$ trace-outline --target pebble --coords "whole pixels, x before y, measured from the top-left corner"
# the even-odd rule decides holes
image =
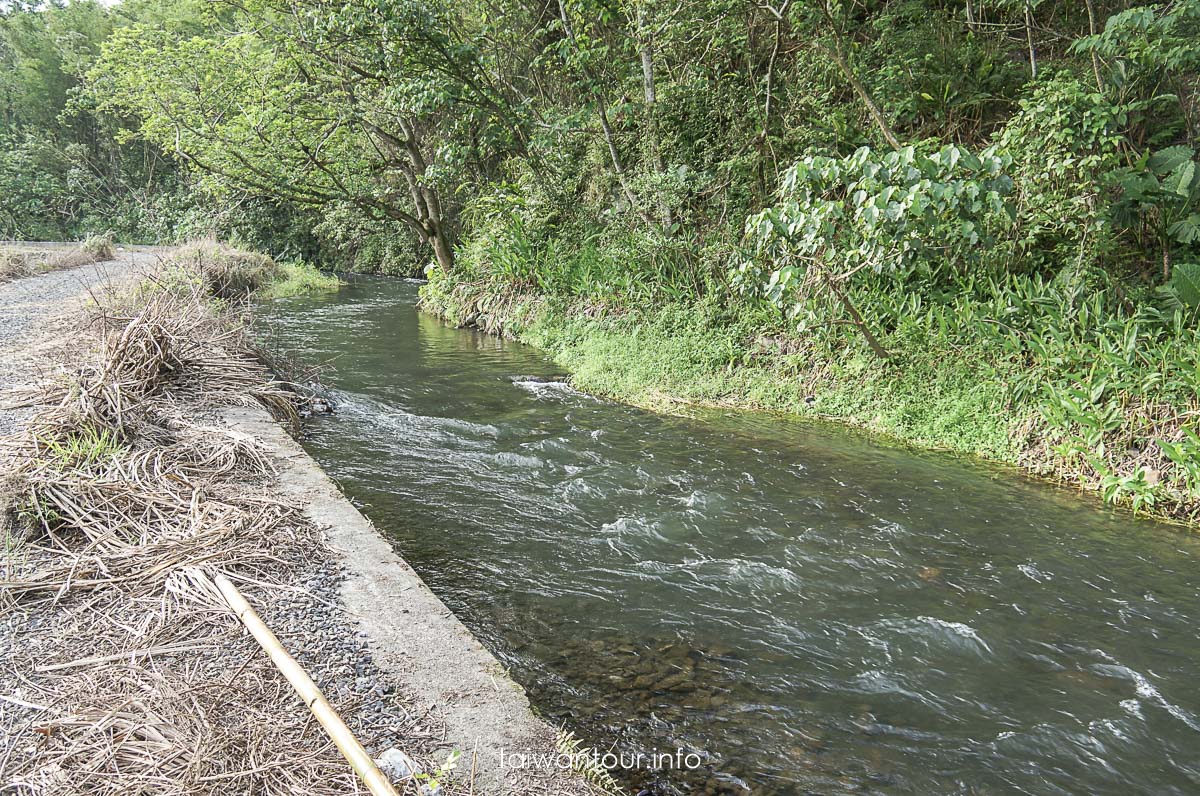
[[[383,773],[387,775],[393,783],[400,783],[422,772],[421,766],[404,752],[393,747],[384,751],[375,761]]]

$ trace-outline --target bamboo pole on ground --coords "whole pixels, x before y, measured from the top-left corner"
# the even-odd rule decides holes
[[[373,796],[399,796],[392,785],[298,662],[291,656],[234,585],[223,575],[217,575],[214,579],[215,584],[230,607],[303,700]]]

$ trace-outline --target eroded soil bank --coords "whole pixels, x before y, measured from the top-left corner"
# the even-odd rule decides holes
[[[172,319],[169,310],[198,306],[186,300],[128,299],[130,288],[152,293],[165,282],[161,270],[146,284],[160,254],[124,252],[113,262],[21,279],[0,287],[0,373],[3,405],[0,420],[10,516],[0,594],[0,785],[17,793],[350,793],[362,789],[296,695],[228,611],[205,588],[214,572],[230,575],[374,756],[398,748],[432,773],[452,749],[462,752],[457,772],[442,782],[444,793],[573,794],[595,792],[581,777],[555,769],[504,768],[501,753],[555,753],[558,733],[531,713],[523,692],[262,407],[283,395],[256,363],[246,360],[238,330],[222,318]],[[396,784],[402,793],[417,793],[422,783],[411,777]]]

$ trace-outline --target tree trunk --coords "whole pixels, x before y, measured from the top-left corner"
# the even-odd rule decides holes
[[[595,95],[598,114],[602,130],[608,149],[616,178],[632,210],[652,229],[657,226],[653,220],[642,208],[631,188],[622,162],[615,144],[615,136],[607,112],[607,106],[599,89],[595,89]],[[558,8],[565,35],[580,57],[580,66],[585,76],[594,86],[598,84],[596,77],[582,60],[582,56],[564,0],[558,0]]]
[[[864,105],[888,144],[895,150],[902,149],[898,138],[864,84],[858,78],[845,56],[841,34],[827,4],[822,5],[823,10],[833,38],[834,48],[832,52],[825,48],[847,80]]]
[[[396,162],[396,166],[406,179],[423,236],[430,243],[439,266],[445,273],[450,273],[454,265],[453,246],[447,232],[441,200],[436,187],[424,180],[428,172],[428,166],[421,148],[421,133],[417,125],[410,120],[399,119],[398,123],[405,137],[397,142],[403,146],[407,162]]]
[[[763,150],[771,153],[772,165],[777,177],[778,169],[775,159],[775,154],[770,141],[770,122],[774,98],[774,76],[777,59],[780,51],[783,28],[792,0],[785,0],[778,9],[767,5],[767,10],[775,16],[774,35],[774,41],[768,63],[765,84],[765,96],[762,132]]]
[[[1031,78],[1036,79],[1038,74],[1038,68],[1033,37],[1033,25],[1032,8],[1029,0],[1025,0],[1024,7],[1025,29],[1026,33],[1028,52],[1031,70]]]
[[[433,249],[436,260],[443,273],[448,274],[452,272],[454,267],[454,254],[452,245],[447,239],[444,232],[439,226],[429,233],[429,239]]]
[[[646,110],[650,155],[657,175],[662,177],[666,171],[659,140],[657,117],[655,81],[653,67],[653,35],[648,28],[640,5],[637,12],[637,24],[639,36],[641,40],[640,57],[643,79],[644,102]],[[660,197],[659,202],[659,213],[664,229],[669,230],[673,224],[672,212],[669,203]]]
[[[1099,56],[1093,48],[1091,54],[1091,59],[1093,71],[1098,91],[1103,92],[1104,87],[1100,69]],[[1094,37],[1097,35],[1097,25],[1094,4],[1093,0],[1086,0],[1086,7],[1088,15],[1089,29],[1089,34]]]
[[[853,304],[836,283],[832,277],[827,274],[826,279],[827,286],[839,301],[850,317],[852,322],[862,335],[873,353],[881,360],[888,360],[892,357],[877,339]]]

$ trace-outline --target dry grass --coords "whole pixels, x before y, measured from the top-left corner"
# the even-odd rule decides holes
[[[0,282],[7,282],[33,273],[33,266],[31,261],[32,253],[11,249],[0,249]]]
[[[10,655],[0,657],[0,791],[44,794],[331,794],[357,791],[352,773],[273,666],[246,636],[209,584],[211,574],[224,572],[260,604],[328,555],[320,535],[295,506],[272,496],[273,467],[253,439],[203,422],[205,409],[257,400],[287,421],[296,419],[293,399],[256,360],[243,325],[217,314],[195,280],[175,278],[187,262],[174,261],[173,272],[129,302],[98,307],[85,328],[98,342],[92,358],[75,364],[71,377],[46,386],[45,409],[9,453],[21,534],[11,537],[0,583],[0,620],[10,629]]]
[[[174,259],[189,271],[203,275],[206,288],[211,294],[220,298],[236,298],[243,297],[269,284],[282,276],[282,268],[267,255],[235,248],[211,239],[202,239],[188,242],[175,251]]]
[[[116,258],[116,249],[112,238],[107,236],[91,236],[78,247],[64,251],[19,247],[0,248],[0,283],[14,280],[22,277],[79,267],[100,262],[107,262]]]

